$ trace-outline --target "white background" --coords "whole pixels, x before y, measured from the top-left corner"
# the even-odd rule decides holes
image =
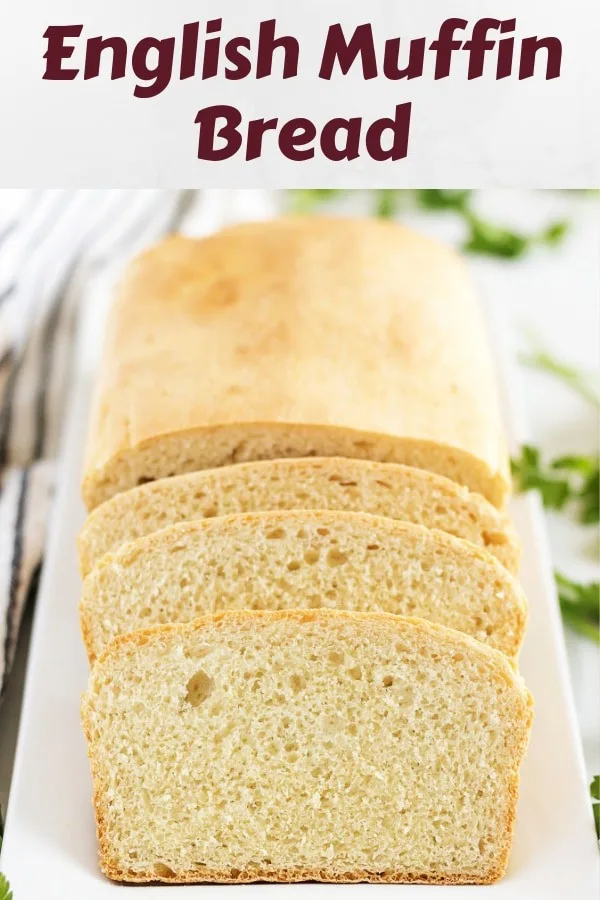
[[[587,187],[600,184],[600,118],[597,113],[600,94],[597,37],[600,27],[600,4],[595,0],[571,0],[567,5],[553,0],[431,0],[421,3],[410,0],[298,0],[287,3],[274,0],[179,0],[175,3],[161,0],[31,0],[2,4],[0,18],[0,182],[8,186],[178,187],[299,186],[438,186]],[[133,42],[146,35],[179,37],[183,23],[222,16],[224,37],[245,34],[255,41],[259,21],[276,16],[279,34],[294,34],[301,43],[299,77],[283,81],[278,77],[227,82],[223,79],[175,81],[155,99],[133,98],[133,77],[111,82],[105,78],[57,82],[43,81],[45,42],[42,35],[48,25],[84,23],[84,36],[120,34]],[[365,83],[358,68],[327,83],[316,76],[328,25],[342,21],[348,35],[356,25],[371,20],[380,47],[387,36],[436,38],[441,20],[452,15],[473,20],[486,16],[517,19],[517,37],[557,35],[563,42],[562,75],[547,82],[540,75],[520,82],[514,76],[496,82],[493,56],[483,78],[467,82],[465,71],[466,54],[457,54],[453,76],[435,83],[431,76],[431,61],[423,78],[392,82],[381,77]],[[380,163],[363,156],[352,162],[330,162],[319,156],[303,163],[285,160],[268,134],[264,156],[247,164],[240,154],[225,162],[198,162],[196,110],[218,102],[236,105],[246,118],[309,116],[317,125],[334,116],[363,116],[366,122],[392,114],[397,103],[413,102],[409,155],[405,161]],[[539,53],[539,70],[545,69],[545,53]],[[81,51],[75,52],[73,63],[82,64]]]

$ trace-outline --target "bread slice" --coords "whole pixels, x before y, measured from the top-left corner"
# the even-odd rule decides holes
[[[98,507],[88,516],[79,539],[80,570],[85,577],[104,553],[117,550],[121,545],[170,525],[215,516],[267,510],[316,509],[360,511],[385,516],[439,529],[487,548],[513,573],[518,569],[519,541],[507,516],[476,494],[448,479],[422,469],[394,464],[342,458],[310,458],[252,462],[201,471],[159,480],[116,495]]]
[[[230,463],[282,457],[342,456],[408,464],[442,474],[484,495],[501,508],[509,489],[508,458],[504,444],[493,369],[475,297],[461,260],[440,244],[391,222],[300,217],[237,225],[202,240],[173,236],[136,259],[127,271],[113,306],[100,368],[83,479],[83,496],[89,510],[114,494],[150,480]]]
[[[114,636],[156,624],[189,621],[199,616],[234,609],[333,608],[415,615],[464,631],[512,656],[518,652],[526,622],[526,604],[518,583],[491,554],[463,540],[424,527],[368,514],[309,510],[242,514],[174,525],[125,545],[117,553],[106,555],[85,579],[80,610],[83,636],[90,659],[94,659]]]
[[[515,816],[519,767],[527,745],[533,701],[505,656],[455,631],[418,620],[379,614],[297,611],[227,613],[183,625],[158,627],[119,638],[109,646],[92,671],[82,710],[92,769],[102,871],[111,879],[132,882],[364,881],[379,882],[491,883],[501,877],[507,864]]]

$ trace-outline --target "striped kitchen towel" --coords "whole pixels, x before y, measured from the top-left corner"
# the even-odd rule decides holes
[[[269,217],[277,208],[272,194],[259,190],[160,191],[156,190],[0,191],[0,699],[3,695],[15,648],[23,611],[37,584],[53,488],[54,466],[68,385],[75,326],[79,315],[86,315],[85,303],[95,297],[89,286],[102,279],[105,268],[118,268],[131,256],[163,235],[176,230],[199,237],[233,221]]]
[[[37,584],[53,488],[55,456],[57,452],[77,317],[87,315],[86,304],[98,299],[93,286],[104,283],[107,271],[117,269],[131,256],[163,235],[175,230],[198,237],[235,221],[269,217],[277,210],[274,195],[261,190],[162,191],[156,190],[50,190],[46,191],[0,191],[0,699],[3,694],[15,650],[23,611]]]
[[[190,192],[160,191],[79,190],[0,191],[0,698],[4,692],[26,603],[36,588],[53,489],[54,465],[68,381],[75,323],[86,299],[85,281],[100,267],[121,257],[125,258],[176,226]]]

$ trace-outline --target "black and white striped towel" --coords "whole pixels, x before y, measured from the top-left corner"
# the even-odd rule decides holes
[[[175,226],[185,197],[182,192],[140,191],[8,191],[0,192],[0,693],[2,697],[14,654],[23,610],[37,583],[53,486],[54,463],[68,383],[74,328],[86,296],[85,283],[90,274],[110,260],[129,255]]]
[[[105,270],[119,268],[130,256],[169,231],[177,230],[200,236],[232,221],[266,217],[274,213],[274,198],[264,191],[49,190],[45,191],[0,191],[0,699],[4,692],[17,641],[23,611],[37,584],[53,488],[54,462],[58,446],[77,318],[87,314],[86,303],[96,300],[92,285],[103,280]]]

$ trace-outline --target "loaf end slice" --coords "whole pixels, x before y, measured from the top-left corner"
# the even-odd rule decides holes
[[[163,626],[116,639],[96,663],[83,699],[82,713],[92,769],[101,866],[108,878],[129,882],[367,881],[488,884],[501,877],[507,864],[515,817],[519,767],[527,745],[533,701],[504,655],[450,629],[396,616],[315,610],[229,613],[178,626]]]
[[[161,479],[118,494],[98,507],[88,516],[79,539],[80,568],[84,578],[105,553],[117,550],[121,545],[173,524],[216,516],[268,510],[317,509],[360,511],[407,521],[438,529],[470,541],[489,550],[513,573],[518,569],[520,551],[518,538],[506,515],[479,495],[443,476],[414,467],[338,457],[334,458],[282,459],[245,463]]]
[[[527,620],[527,605],[521,587],[493,555],[471,543],[425,527],[378,516],[352,512],[305,510],[240,514],[173,525],[121,547],[115,554],[107,554],[85,579],[80,608],[82,631],[90,659],[94,659],[112,637],[152,625],[190,621],[198,616],[236,609],[330,608],[414,615],[463,631],[515,657],[519,649]]]

